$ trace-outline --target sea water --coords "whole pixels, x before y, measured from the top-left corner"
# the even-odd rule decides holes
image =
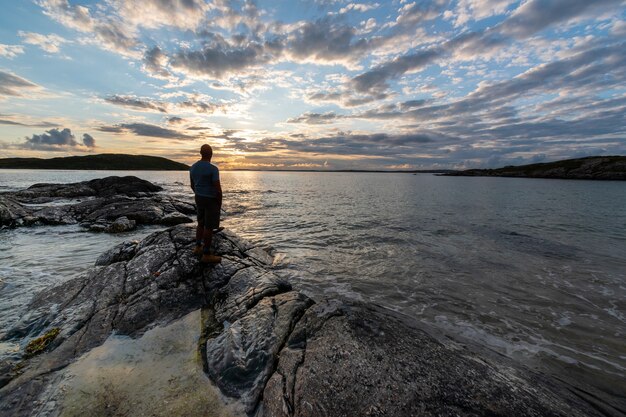
[[[222,224],[258,244],[275,248],[280,260],[277,271],[314,299],[341,296],[375,303],[403,313],[456,336],[501,353],[529,367],[559,377],[584,389],[587,385],[603,393],[613,403],[625,408],[626,346],[626,182],[612,182],[436,176],[431,174],[262,172],[222,172],[225,217]],[[72,278],[90,267],[100,253],[121,240],[140,238],[159,228],[149,227],[119,235],[94,234],[72,225],[0,230],[0,334],[22,315],[29,298],[44,287]],[[167,193],[191,200],[187,172],[38,171],[0,170],[0,191],[24,188],[39,182],[73,182],[111,175],[135,175],[163,186]],[[10,344],[1,347],[5,352],[18,347]]]

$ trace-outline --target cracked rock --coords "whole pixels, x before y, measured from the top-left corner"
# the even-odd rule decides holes
[[[53,225],[78,223],[91,231],[97,232],[118,233],[134,229],[137,225],[156,224],[168,226],[193,222],[189,216],[196,212],[193,204],[157,193],[163,189],[137,177],[110,177],[77,183],[65,184],[36,184],[25,190],[0,194],[0,226],[17,227],[38,224],[46,224]],[[41,205],[54,201],[54,205]]]

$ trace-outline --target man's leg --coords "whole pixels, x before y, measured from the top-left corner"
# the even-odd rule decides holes
[[[195,237],[196,243],[193,253],[195,255],[202,255],[202,240],[204,231],[205,217],[205,208],[202,200],[197,194],[194,198],[196,204],[197,216],[197,224]]]
[[[203,242],[204,246],[203,246],[201,262],[206,263],[217,263],[221,262],[221,258],[222,257],[210,254],[211,245],[213,236],[213,229],[219,226],[219,209],[217,205],[217,201],[210,200],[207,205],[207,209],[205,213],[204,223]]]
[[[203,241],[203,254],[208,254],[210,251],[210,249],[212,241],[213,233],[211,228],[203,228],[203,233],[202,237]]]
[[[204,229],[203,224],[199,223],[197,224],[196,233],[196,244],[197,246],[201,246],[203,237]]]
[[[202,223],[198,222],[196,229],[196,233],[195,237],[196,243],[195,248],[193,252],[194,255],[201,255],[202,253],[202,242],[204,231],[205,230]]]

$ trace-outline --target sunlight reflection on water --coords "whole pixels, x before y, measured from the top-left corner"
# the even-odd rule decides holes
[[[375,302],[445,329],[449,333],[463,335],[531,365],[573,379],[583,380],[617,396],[626,373],[626,355],[624,351],[626,288],[626,183],[492,178],[439,177],[430,175],[351,173],[223,172],[225,226],[260,245],[271,245],[284,256],[277,271],[314,298],[338,295]],[[118,241],[150,233],[145,228],[126,236],[85,233],[73,226],[0,231],[0,279],[5,280],[0,307],[3,327],[12,321],[27,297],[45,285],[67,279],[92,265],[98,254]],[[0,172],[2,186],[22,188],[36,182],[75,181],[127,172]],[[136,172],[132,173],[164,186],[168,193],[191,199],[186,172]]]

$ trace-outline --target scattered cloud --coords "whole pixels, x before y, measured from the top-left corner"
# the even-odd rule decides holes
[[[211,7],[210,3],[203,0],[142,0],[140,5],[134,0],[115,0],[116,8],[124,21],[134,26],[148,28],[158,28],[164,26],[168,26],[186,30],[195,30],[206,17],[205,14]]]
[[[200,50],[182,50],[173,55],[170,59],[171,66],[174,70],[194,76],[216,79],[222,79],[234,72],[247,72],[268,62],[272,59],[275,47],[279,48],[278,44],[251,42],[241,46],[232,46],[216,36],[213,41],[209,42]],[[275,52],[281,52],[277,48]]]
[[[0,46],[0,99],[10,104],[12,115],[0,115],[0,123],[6,130],[39,127],[51,130],[28,137],[19,149],[92,149],[96,141],[88,134],[76,137],[61,127],[79,123],[107,134],[104,143],[143,143],[140,147],[161,146],[170,142],[210,138],[231,163],[255,167],[338,167],[358,165],[396,167],[461,167],[546,159],[594,153],[626,153],[626,60],[622,51],[626,49],[625,3],[621,0],[437,0],[384,2],[320,1],[305,9],[286,4],[247,0],[148,0],[141,2],[129,0],[34,0],[46,17],[36,26],[9,22],[14,39],[7,37]],[[37,60],[42,54],[29,44],[46,52],[46,68]],[[67,97],[79,105],[64,107]],[[24,107],[23,98],[36,105]]]
[[[26,79],[12,73],[3,71],[0,70],[0,99],[3,96],[12,96],[21,97],[30,92],[35,92],[41,89],[41,87],[34,83]]]
[[[69,149],[80,150],[80,148],[91,148],[95,147],[95,141],[93,137],[84,133],[82,143],[79,143],[74,135],[68,127],[61,130],[57,128],[53,128],[41,134],[35,134],[30,137],[26,137],[24,142],[15,146],[17,148],[33,150],[56,151],[65,151]]]
[[[320,113],[307,112],[297,117],[288,119],[286,123],[295,123],[318,124],[325,124],[330,123],[339,119],[343,117],[332,112],[329,112],[320,114]]]
[[[55,34],[44,35],[39,33],[19,31],[18,33],[20,37],[22,37],[24,43],[39,46],[43,50],[49,53],[59,53],[61,44],[68,42],[67,40],[60,36]]]
[[[84,41],[94,43],[107,50],[119,53],[124,56],[138,58],[140,54],[138,50],[140,43],[134,30],[123,22],[120,18],[102,11],[94,16],[88,7],[80,5],[71,5],[68,0],[38,0],[38,4],[43,8],[45,14],[70,29],[73,29],[89,36]]]
[[[461,26],[471,21],[477,21],[496,15],[500,15],[506,12],[512,4],[516,2],[516,0],[459,0],[456,6],[455,12],[450,11],[446,17],[453,18],[455,26]]]
[[[617,4],[622,0],[600,0],[593,2],[582,0],[557,0],[550,3],[549,7],[545,7],[543,0],[529,0],[523,4],[501,23],[491,28],[482,31],[465,33],[442,44],[434,46],[387,61],[353,78],[349,84],[349,89],[354,88],[358,93],[374,94],[379,95],[389,88],[389,81],[398,78],[406,73],[421,70],[452,53],[461,51],[460,55],[475,57],[516,40],[523,40],[553,24],[574,18],[591,9],[598,9],[604,6]],[[411,10],[418,6],[411,6]]]
[[[44,121],[36,122],[28,121],[24,121],[14,117],[6,115],[0,115],[0,125],[16,126],[27,127],[42,127],[46,128],[49,127],[55,127],[59,125],[56,123],[48,122]]]
[[[92,148],[96,146],[95,143],[95,139],[90,135],[86,133],[84,135],[83,133],[83,138],[82,140],[84,145],[90,148]]]
[[[287,56],[294,61],[305,62],[311,62],[321,64],[340,64],[352,68],[358,67],[359,60],[369,52],[385,43],[388,39],[381,37],[376,37],[369,39],[357,36],[357,29],[338,20],[333,17],[325,17],[314,21],[303,22],[288,34],[285,46]]]
[[[4,57],[10,59],[11,59],[25,52],[23,46],[19,45],[9,45],[0,43],[0,57]]]
[[[349,4],[343,7],[339,10],[339,13],[342,14],[347,13],[353,11],[362,12],[366,12],[377,8],[381,5],[377,3],[363,4],[365,3],[349,3]]]
[[[121,134],[126,134],[130,133],[139,136],[158,138],[182,140],[189,140],[197,138],[178,131],[173,129],[165,128],[157,125],[135,122],[137,123],[123,123],[115,125],[103,126],[98,127],[97,130],[103,132]]]
[[[167,113],[166,104],[162,102],[154,101],[148,99],[132,96],[116,95],[112,95],[104,99],[107,103],[129,108],[136,110],[147,111],[153,111],[158,112]]]
[[[175,116],[168,118],[168,123],[171,124],[175,125],[183,123],[185,121],[183,118]]]
[[[143,57],[143,67],[146,72],[152,76],[156,78],[167,79],[171,79],[172,75],[166,68],[168,62],[168,58],[158,46],[155,46],[151,48],[146,50]]]

